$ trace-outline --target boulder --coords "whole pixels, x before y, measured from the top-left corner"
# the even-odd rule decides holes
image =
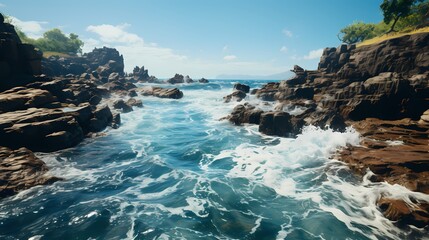
[[[4,147],[0,147],[0,190],[0,198],[2,198],[13,195],[22,190],[28,189],[34,186],[49,184],[62,179],[47,175],[48,168],[44,162],[38,158],[29,150],[25,148],[21,148],[14,150]]]
[[[131,106],[123,100],[121,99],[117,100],[113,103],[113,105],[114,109],[120,109],[125,113],[133,111],[133,110],[132,106]]]
[[[179,74],[175,74],[175,76],[174,77],[167,80],[167,83],[173,84],[177,84],[184,83],[184,76]]]
[[[233,112],[225,119],[229,119],[228,120],[236,125],[240,125],[244,123],[257,124],[261,123],[260,122],[260,117],[263,112],[261,109],[257,109],[257,108],[249,104],[246,104],[242,105],[238,105],[234,107]]]
[[[49,91],[38,89],[29,88],[21,87],[17,87],[0,93],[0,113],[8,112],[10,111],[21,110],[33,107],[40,107],[48,104],[53,102],[57,100]]]
[[[0,124],[1,128],[0,133],[0,146],[5,146],[14,149],[22,147],[26,147],[34,151],[50,152],[74,146],[83,140],[83,130],[77,121],[74,116],[68,115],[58,109],[44,109],[30,108],[30,109],[0,114]]]
[[[166,98],[179,99],[183,97],[183,92],[181,91],[177,88],[168,88],[154,87],[150,87],[152,88],[147,88],[142,90],[141,93],[144,96],[153,96],[161,98]]]
[[[194,82],[192,78],[189,77],[189,75],[187,75],[184,77],[184,81],[187,83],[193,83]]]
[[[235,83],[233,88],[237,90],[241,91],[245,93],[249,93],[250,89],[251,88],[247,85],[239,83]]]
[[[93,113],[93,117],[90,119],[89,128],[91,132],[99,132],[103,130],[112,123],[113,117],[109,107],[106,105],[102,105],[104,106],[98,106],[94,112]]]
[[[207,79],[203,78],[202,78],[197,81],[200,83],[209,83],[209,81]]]
[[[143,102],[141,100],[133,98],[131,98],[127,100],[126,104],[130,106],[141,107],[139,108],[143,107]]]
[[[383,197],[377,201],[377,205],[383,213],[385,217],[392,221],[394,221],[397,225],[402,226],[413,225],[419,228],[422,228],[429,225],[429,204],[425,203],[416,203],[410,204],[401,199],[395,199]]]
[[[295,133],[295,130],[293,125],[291,121],[292,118],[291,115],[285,112],[266,112],[261,114],[260,118],[259,131],[265,134],[269,135],[286,136],[284,137],[290,136]]]
[[[227,103],[233,100],[237,101],[238,102],[239,102],[245,98],[246,97],[246,93],[242,91],[238,90],[235,91],[231,94],[224,97],[224,102]]]

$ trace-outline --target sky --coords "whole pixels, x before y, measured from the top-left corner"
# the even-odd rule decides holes
[[[226,0],[124,0],[83,0],[69,1],[47,0],[0,0],[0,12],[13,17],[15,24],[31,37],[36,38],[42,36],[43,32],[53,28],[59,28],[65,33],[76,33],[85,43],[82,51],[87,52],[96,47],[115,47],[125,58],[125,71],[131,72],[134,66],[144,66],[149,70],[149,74],[161,78],[171,77],[178,73],[197,78],[201,77],[212,78],[222,74],[247,75],[270,75],[288,71],[296,64],[308,69],[315,69],[324,48],[337,46],[341,44],[337,37],[339,30],[355,21],[379,22],[383,19],[379,6],[382,0]]]

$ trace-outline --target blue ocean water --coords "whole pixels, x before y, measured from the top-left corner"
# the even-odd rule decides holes
[[[352,128],[342,134],[309,126],[296,139],[265,136],[259,133],[256,125],[235,126],[219,119],[227,115],[237,103],[223,103],[222,97],[232,92],[232,85],[238,81],[226,80],[211,80],[209,84],[192,83],[177,86],[184,92],[184,98],[177,100],[141,97],[145,107],[122,115],[122,126],[118,129],[105,131],[105,136],[87,140],[75,148],[54,153],[38,155],[49,165],[52,174],[66,179],[52,185],[35,187],[0,202],[0,239],[243,239],[413,239],[428,236],[424,229],[398,229],[377,210],[375,202],[382,195],[407,199],[411,196],[428,200],[426,195],[413,193],[400,186],[383,183],[372,183],[368,180],[370,173],[363,178],[354,174],[342,163],[331,158],[336,149],[347,144],[359,144],[359,136]],[[274,108],[273,103],[264,104],[249,96],[245,100],[265,109]],[[268,81],[239,81],[253,88],[259,87]]]

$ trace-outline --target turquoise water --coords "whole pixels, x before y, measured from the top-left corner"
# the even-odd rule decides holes
[[[399,186],[392,186],[385,183],[371,183],[367,180],[370,173],[363,178],[355,175],[343,164],[330,158],[338,147],[359,142],[359,135],[351,129],[344,133],[307,127],[297,139],[280,138],[261,135],[255,126],[237,127],[219,119],[227,115],[237,103],[223,103],[222,97],[232,92],[233,81],[212,80],[210,84],[192,84],[178,85],[184,93],[184,99],[176,100],[141,97],[145,107],[122,115],[123,124],[120,129],[106,131],[105,136],[87,140],[75,148],[40,156],[52,169],[51,173],[67,179],[48,186],[39,186],[3,200],[0,205],[0,239],[221,239],[410,239],[424,237],[428,230],[411,228],[404,230],[398,229],[377,210],[374,202],[382,195],[405,198],[414,197],[427,199],[426,195],[415,194]],[[268,81],[240,81],[253,87],[259,87]],[[260,108],[269,109],[274,105],[260,104]],[[257,104],[252,95],[245,100]]]

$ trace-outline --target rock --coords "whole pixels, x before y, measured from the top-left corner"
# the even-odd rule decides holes
[[[42,56],[41,52],[35,49],[33,45],[27,44],[23,44],[15,30],[14,26],[8,23],[0,22],[0,33],[1,37],[0,46],[0,91],[2,91],[15,87],[24,85],[34,81],[33,75],[41,75],[41,62]]]
[[[249,93],[250,89],[250,87],[249,86],[244,84],[236,83],[233,88],[237,90],[241,91],[245,93]]]
[[[118,81],[120,77],[119,73],[115,72],[111,73],[108,77],[108,81],[110,82],[114,81]]]
[[[261,109],[258,109],[253,106],[248,104],[243,104],[245,105],[237,105],[233,110],[233,111],[230,116],[227,117],[228,120],[236,125],[240,125],[244,123],[257,124],[261,123],[260,122],[260,117],[263,112]]]
[[[16,149],[21,147],[25,147],[35,151],[50,152],[74,146],[83,140],[83,131],[81,127],[73,116],[68,116],[63,111],[56,109],[42,109],[30,108],[30,109],[6,113],[0,114],[0,124],[1,128],[0,133],[0,145]],[[53,133],[65,132],[67,133],[62,134],[62,139],[58,138],[59,134],[55,134]]]
[[[189,75],[186,75],[184,79],[185,82],[188,83],[193,83],[194,82],[192,78],[189,77]]]
[[[105,105],[103,106],[98,106],[96,110],[93,113],[93,118],[90,119],[89,128],[91,132],[99,132],[103,130],[112,123],[113,117],[109,107]]]
[[[131,98],[127,100],[126,104],[130,106],[141,107],[139,108],[143,107],[143,104],[141,100],[133,98]]]
[[[38,158],[29,150],[25,148],[21,148],[14,150],[4,147],[0,147],[0,198],[2,198],[13,195],[22,190],[28,189],[34,186],[50,184],[61,179],[47,174],[48,168],[44,162]]]
[[[384,215],[390,220],[396,222],[396,224],[400,226],[413,225],[419,228],[422,228],[429,225],[429,204],[414,203],[411,205],[407,203],[401,199],[394,199],[382,197],[382,198],[378,200],[377,204]]]
[[[419,124],[425,125],[429,125],[429,109],[427,110],[421,115],[420,119]]]
[[[128,94],[128,96],[133,97],[137,97],[138,96],[136,91],[134,90],[130,90]]]
[[[89,103],[94,106],[98,105],[101,101],[102,99],[100,96],[96,95],[92,96],[89,100]]]
[[[113,115],[112,122],[111,124],[112,128],[116,129],[119,128],[120,124],[121,124],[121,120],[120,115],[119,113],[114,113]]]
[[[183,75],[177,74],[176,73],[174,77],[167,80],[167,83],[173,84],[177,84],[184,83],[184,79]]]
[[[235,100],[235,101],[239,102],[245,98],[246,97],[246,93],[242,92],[244,91],[236,90],[238,91],[235,91],[231,94],[224,97],[224,102],[227,103],[231,101],[231,100]]]
[[[273,82],[272,82],[263,86],[262,88],[255,91],[255,95],[259,98],[264,101],[274,101],[275,99],[274,95],[278,92],[279,88],[279,83]]]
[[[124,101],[125,100],[119,99],[121,100],[116,100],[113,104],[114,109],[120,109],[125,113],[133,111],[133,108]]]
[[[8,112],[10,111],[21,110],[33,107],[39,107],[56,101],[56,98],[49,92],[45,90],[29,88],[29,89],[22,87],[17,87],[0,93],[0,113]]]
[[[134,78],[135,79],[139,81],[146,82],[148,82],[150,77],[149,78],[148,70],[145,69],[143,65],[140,69],[140,67],[136,66],[133,70],[133,72],[132,74]]]
[[[165,88],[157,87],[153,87],[151,88],[143,89],[141,93],[142,93],[143,96],[153,96],[161,98],[166,98],[179,99],[183,97],[183,92],[176,88]]]
[[[259,131],[265,134],[270,135],[285,136],[289,136],[295,132],[294,129],[293,125],[291,121],[291,115],[285,112],[266,112],[261,114],[260,118]]]
[[[207,79],[203,78],[202,78],[197,81],[200,83],[209,83],[209,81]]]

